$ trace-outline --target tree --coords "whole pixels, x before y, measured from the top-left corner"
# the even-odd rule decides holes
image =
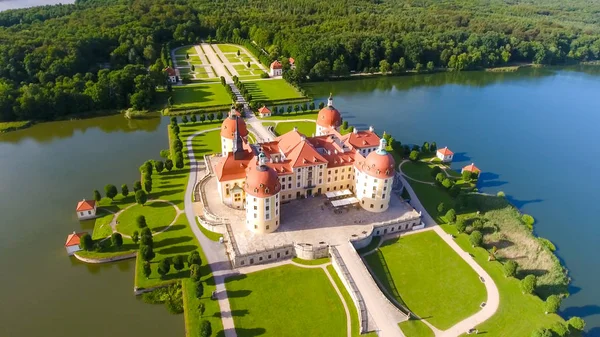
[[[461,175],[463,180],[466,181],[470,181],[471,176],[471,172],[467,171],[463,171]]]
[[[456,220],[456,213],[454,209],[449,209],[446,213],[445,217],[448,222],[451,223],[455,222]]]
[[[157,271],[163,278],[169,272],[170,268],[170,262],[168,258],[165,258],[159,263]]]
[[[200,333],[200,337],[210,337],[212,334],[212,330],[211,323],[207,320],[202,320],[200,324],[200,330],[199,328]]]
[[[293,107],[291,105],[287,107],[287,112],[290,113],[293,111]]]
[[[431,61],[430,60],[427,64],[427,70],[431,72],[435,70],[435,66],[433,62]]]
[[[196,123],[197,122],[197,118],[196,115],[192,115],[190,119],[192,123]]]
[[[123,184],[121,187],[121,189],[123,197],[127,197],[129,194],[129,190],[127,184]]]
[[[217,117],[216,115],[217,120],[222,120],[224,116],[223,117],[223,112],[219,111],[218,113],[217,111]]]
[[[417,63],[415,66],[415,70],[418,74],[419,73],[422,71],[423,65],[421,63]]]
[[[143,265],[143,272],[144,276],[148,279],[151,274],[151,266],[149,262],[144,262]]]
[[[319,109],[323,109],[325,105],[325,103],[324,102],[320,102],[319,105]]]
[[[187,116],[184,115],[182,118],[182,123],[186,124],[187,122],[188,124],[188,120]]]
[[[552,337],[553,335],[551,331],[544,328],[541,328],[537,329],[532,332],[531,337]]]
[[[202,317],[204,313],[206,308],[205,307],[204,303],[199,303],[197,308],[200,315],[200,317]]]
[[[142,186],[141,181],[137,181],[135,182],[134,183],[134,187],[133,185],[134,192],[136,192],[142,189]]]
[[[406,69],[406,61],[404,57],[401,57],[398,62],[398,64],[400,72],[404,72]]]
[[[436,182],[440,183],[441,184],[446,177],[443,173],[439,172],[441,173],[437,173],[435,177]]]
[[[178,155],[176,155],[176,159],[175,164],[176,168],[180,169],[184,167],[184,163],[183,156],[180,151],[179,153],[178,151]]]
[[[571,317],[567,322],[568,326],[574,329],[579,331],[583,331],[585,327],[585,322],[582,318],[575,316],[573,317]]]
[[[94,200],[97,202],[100,202],[102,197],[101,196],[100,192],[98,190],[94,190],[93,193]]]
[[[144,261],[151,261],[155,256],[155,254],[152,247],[148,245],[142,245],[140,248],[139,252],[141,256]]]
[[[536,287],[537,280],[535,275],[530,274],[525,277],[525,278],[521,280],[520,285],[523,294],[532,294],[534,291]]]
[[[516,273],[518,266],[517,262],[516,262],[512,260],[508,260],[503,266],[505,277],[513,277],[517,274]]]
[[[466,230],[467,226],[465,222],[461,220],[457,220],[455,223],[455,226],[458,232],[460,233],[464,233]]]
[[[315,101],[311,102],[309,106],[309,110],[315,110],[315,102],[313,102]]]
[[[137,230],[133,230],[135,231],[133,232],[131,238],[135,245],[136,244],[137,244],[140,238],[139,233]]]
[[[204,289],[203,284],[201,281],[197,281],[196,283],[195,281],[195,285],[196,297],[201,299],[204,293]]]
[[[123,239],[121,234],[116,232],[111,235],[111,239],[112,245],[117,247],[121,247],[123,243]]]
[[[200,280],[201,276],[200,265],[196,264],[192,264],[191,266],[190,264],[190,277],[192,280],[196,282]]]
[[[152,190],[152,180],[150,179],[146,179],[144,182],[144,188],[147,193],[150,193]]]
[[[448,189],[453,185],[451,180],[449,178],[445,178],[442,182],[442,186]]]
[[[411,151],[409,157],[410,160],[413,161],[417,161],[419,158],[419,152],[417,151]]]
[[[445,211],[445,204],[442,202],[440,202],[437,207],[437,211],[440,215],[441,214]]]
[[[114,198],[118,193],[117,187],[111,184],[107,184],[104,189],[105,191],[105,195],[112,200],[114,200]]]
[[[204,114],[200,114],[199,119],[202,124],[206,119],[206,115]]]
[[[136,203],[142,205],[142,206],[146,203],[147,199],[147,195],[145,191],[140,189],[135,193],[135,197]]]
[[[144,215],[139,215],[136,219],[136,223],[138,228],[142,229],[147,227],[147,224],[146,219]]]
[[[172,170],[173,166],[173,161],[171,159],[167,159],[165,162],[165,169],[170,172]]]
[[[470,234],[469,239],[470,242],[473,247],[480,247],[482,243],[483,237],[482,233],[480,231],[476,230],[475,230]]]
[[[348,127],[348,121],[344,120],[342,124],[342,129],[347,129]]]
[[[82,235],[80,239],[80,249],[88,251],[93,249],[94,243],[92,238],[90,234],[86,233]]]
[[[143,227],[140,234],[140,239],[141,245],[154,247],[153,246],[153,238],[151,230],[147,227]]]
[[[430,173],[432,177],[436,177],[438,173],[442,173],[442,171],[440,167],[439,166],[435,166],[431,169]]]
[[[476,230],[482,230],[483,228],[483,221],[480,219],[476,219],[472,222],[471,226]]]
[[[200,255],[198,251],[192,251],[188,257],[188,267],[189,265],[190,269],[193,264],[201,265],[202,263],[202,261]]]
[[[422,152],[426,153],[430,152],[430,147],[428,142],[424,142],[421,149],[422,149]]]
[[[384,75],[391,71],[391,66],[387,60],[381,60],[379,63],[379,71]]]
[[[240,57],[240,51],[238,48],[237,52],[237,56]]]
[[[547,314],[552,313],[556,313],[558,310],[561,304],[561,298],[557,295],[550,295],[546,300],[545,309],[545,313]]]
[[[184,260],[182,256],[180,255],[178,255],[173,258],[173,267],[178,271],[182,270],[184,267]]]
[[[430,151],[432,152],[436,152],[437,150],[437,146],[436,142],[432,142],[430,145]]]
[[[157,172],[160,173],[164,170],[165,166],[163,161],[155,161],[155,167]]]

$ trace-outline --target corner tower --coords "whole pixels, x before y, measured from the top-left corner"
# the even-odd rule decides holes
[[[246,227],[253,232],[262,234],[274,232],[280,226],[280,195],[281,185],[277,174],[273,168],[267,166],[267,156],[262,152],[260,152],[257,159],[253,159],[249,164],[246,170],[246,182],[244,188],[246,195],[246,202],[245,206],[246,212]]]
[[[325,129],[333,128],[339,132],[339,128],[342,124],[342,120],[340,112],[333,106],[333,99],[331,93],[328,100],[327,106],[319,111],[316,123],[316,136],[320,136],[326,134]]]
[[[221,126],[220,137],[221,135],[221,147],[222,155],[226,157],[229,152],[234,152],[236,146],[240,151],[242,143],[247,141],[248,131],[245,121],[240,117],[238,112],[232,107],[228,117],[223,122]]]
[[[387,153],[386,148],[387,144],[386,140],[382,138],[378,149],[368,154],[365,160],[355,162],[356,192],[356,196],[359,200],[362,208],[371,212],[382,212],[388,210],[395,171],[395,162],[391,154]]]

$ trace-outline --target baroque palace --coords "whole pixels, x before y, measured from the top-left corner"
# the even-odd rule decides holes
[[[316,133],[310,138],[295,129],[278,137],[272,141],[255,144],[248,144],[248,129],[243,119],[233,111],[222,123],[220,135],[222,153],[215,166],[217,181],[217,187],[222,203],[234,209],[246,209],[246,227],[254,233],[270,233],[276,231],[282,224],[280,220],[280,204],[291,200],[308,197],[334,191],[352,191],[356,197],[352,199],[364,209],[371,212],[383,212],[388,209],[394,180],[395,164],[392,155],[386,152],[386,141],[378,136],[372,128],[341,135],[339,131],[342,119],[338,110],[334,108],[331,96],[326,107],[319,111],[316,126]]]

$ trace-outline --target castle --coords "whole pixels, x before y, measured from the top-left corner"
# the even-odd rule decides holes
[[[288,201],[334,191],[352,191],[355,196],[355,201],[364,209],[371,212],[383,212],[388,209],[395,175],[395,163],[393,157],[386,150],[386,141],[377,135],[372,128],[362,131],[355,131],[342,136],[339,131],[342,120],[340,113],[333,105],[333,100],[330,96],[327,106],[320,110],[317,117],[315,135],[309,138],[295,129],[268,142],[250,145],[247,140],[248,130],[244,120],[233,110],[221,125],[221,157],[216,159],[215,171],[219,195],[223,204],[236,209],[246,209],[246,227],[254,233],[270,233],[276,231],[282,224],[280,220],[280,204]]]

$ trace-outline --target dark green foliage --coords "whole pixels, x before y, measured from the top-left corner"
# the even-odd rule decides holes
[[[100,192],[98,190],[94,190],[93,192],[94,200],[97,202],[99,202],[101,199],[102,198]]]
[[[135,199],[137,204],[143,205],[146,203],[147,199],[147,195],[145,191],[143,190],[138,190],[135,194]]]
[[[190,277],[193,281],[197,282],[200,280],[201,276],[200,265],[196,264],[192,264],[191,266],[190,264]]]
[[[212,334],[212,330],[211,323],[207,320],[202,320],[200,324],[200,337],[210,337]]]
[[[197,118],[196,115],[192,115],[190,119],[190,120],[192,123],[196,123],[197,122]]]
[[[558,310],[561,304],[561,299],[559,296],[555,295],[550,295],[546,300],[545,308],[545,312],[546,314],[551,313],[556,313]]]
[[[560,322],[556,322],[551,328],[551,329],[555,335],[555,336],[562,337],[567,336],[569,332],[568,327],[564,324]]]
[[[439,173],[442,173],[442,171],[440,167],[436,165],[436,166],[433,167],[430,172],[432,177],[436,177]]]
[[[474,230],[469,236],[469,240],[472,246],[477,247],[481,246],[483,238],[483,236],[481,232],[477,230]]]
[[[157,172],[160,173],[164,170],[165,166],[163,161],[155,161],[155,167]]]
[[[129,190],[127,184],[123,184],[121,187],[121,189],[123,197],[127,197],[129,194]]]
[[[173,161],[171,159],[167,159],[165,162],[165,169],[170,172],[172,170],[173,166]]]
[[[442,214],[445,210],[445,206],[443,202],[440,202],[437,207],[437,210],[439,214]]]
[[[146,179],[144,182],[144,190],[148,193],[150,193],[152,190],[152,180],[150,179]]]
[[[183,155],[181,152],[177,152],[176,154],[175,163],[175,167],[179,169],[183,168],[184,166],[184,162]]]
[[[94,242],[90,234],[86,233],[82,235],[80,239],[80,248],[88,251],[93,249]]]
[[[134,182],[134,187],[133,185],[134,192],[136,192],[140,190],[142,190],[142,186],[141,181],[138,181]]]
[[[445,217],[448,222],[451,223],[452,223],[456,221],[456,211],[453,209],[449,209],[446,213]]]
[[[152,247],[147,245],[142,245],[140,248],[139,253],[143,260],[146,261],[151,261],[155,256],[155,254]]]
[[[447,178],[445,178],[442,182],[442,186],[448,189],[453,186],[453,184],[451,180]]]
[[[112,245],[117,247],[121,247],[123,243],[123,239],[121,234],[119,233],[113,233],[111,236],[111,241]]]
[[[522,279],[520,284],[522,292],[525,294],[531,294],[535,291],[537,280],[535,275],[529,274],[531,275],[527,275],[523,280]]]
[[[202,282],[201,281],[197,281],[196,283],[195,281],[195,293],[197,298],[202,298],[202,297],[204,294],[204,287]]]
[[[149,277],[151,274],[151,264],[148,262],[144,262],[143,265],[143,273],[146,278],[150,278]]]
[[[153,237],[151,231],[148,227],[142,228],[140,236],[141,245],[149,246],[153,247]]]
[[[575,316],[576,317],[571,317],[567,322],[567,323],[569,326],[571,328],[578,331],[583,331],[585,327],[585,322],[582,318]]]
[[[437,183],[441,184],[446,178],[445,174],[440,172],[435,175],[435,179]]]
[[[459,233],[464,233],[466,230],[467,226],[465,222],[461,220],[457,220],[455,224],[456,228]]]
[[[131,238],[134,243],[137,244],[140,238],[139,232],[137,230],[133,230],[135,231],[133,232]]]
[[[184,261],[183,257],[184,256],[178,255],[174,257],[172,263],[173,261],[173,267],[178,271],[182,270],[184,267]]]
[[[118,193],[117,187],[111,184],[107,184],[104,189],[105,191],[105,195],[112,200],[114,199],[114,198]]]
[[[552,337],[553,335],[551,331],[544,328],[541,328],[534,330],[530,337]]]
[[[188,261],[188,265],[191,269],[191,265],[195,264],[200,265],[202,264],[202,261],[200,255],[198,251],[192,251],[188,257],[187,263]]]
[[[467,171],[463,171],[461,175],[463,180],[468,181],[472,180],[471,179],[471,172]]]
[[[169,272],[171,264],[170,265],[170,260],[167,258],[165,258],[159,263],[157,271],[163,278]]]
[[[483,221],[480,219],[476,219],[472,222],[471,226],[476,230],[479,230],[483,229]]]
[[[182,119],[182,123],[186,124],[187,122],[188,124],[188,120],[187,116],[183,116]]]
[[[513,277],[517,274],[516,273],[518,266],[517,262],[514,261],[514,260],[510,260],[505,263],[504,263],[503,267],[504,273],[506,277]]]
[[[144,215],[139,215],[136,219],[136,223],[138,228],[142,229],[147,227],[147,223]]]
[[[413,161],[417,161],[419,158],[419,152],[414,150],[410,152],[409,159]]]

